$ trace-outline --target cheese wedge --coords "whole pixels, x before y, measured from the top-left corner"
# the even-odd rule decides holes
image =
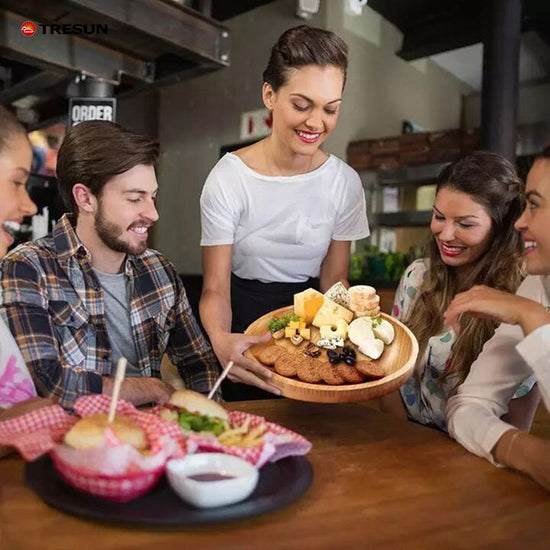
[[[340,305],[349,309],[350,301],[348,290],[346,288],[341,282],[336,282],[330,289],[325,292],[325,297],[335,302]]]
[[[343,319],[346,323],[350,323],[353,318],[353,312],[325,297],[322,305],[316,313],[311,324],[319,328],[324,325],[337,325],[338,319]]]
[[[320,328],[320,335],[322,339],[328,339],[338,337],[344,340],[346,339],[348,332],[348,325],[346,321],[342,319],[338,319],[335,325],[322,325]]]
[[[294,295],[294,313],[303,319],[303,321],[307,324],[311,323],[318,310],[323,304],[324,298],[323,294],[311,288]]]

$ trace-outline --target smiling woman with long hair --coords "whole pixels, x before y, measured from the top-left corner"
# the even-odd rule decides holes
[[[504,157],[480,150],[443,168],[438,178],[430,230],[433,236],[427,244],[425,258],[415,261],[405,272],[397,291],[393,314],[407,325],[418,339],[420,351],[414,375],[400,389],[400,400],[395,394],[384,399],[381,404],[384,410],[396,412],[406,410],[408,418],[446,431],[445,408],[448,397],[453,394],[466,377],[471,365],[495,331],[498,322],[489,319],[471,317],[462,319],[459,336],[443,322],[443,314],[456,294],[481,284],[513,293],[521,283],[522,242],[513,224],[521,212],[520,181],[512,165]],[[528,383],[523,391],[530,389]]]
[[[456,296],[444,314],[445,322],[461,334],[463,328],[473,319],[498,321],[502,323],[472,366],[468,376],[455,395],[448,400],[447,417],[450,435],[470,451],[495,463],[523,471],[550,491],[550,441],[518,430],[510,423],[505,421],[505,415],[509,409],[512,396],[525,378],[534,375],[548,411],[550,408],[550,146],[535,162],[527,177],[525,210],[515,225],[525,244],[525,268],[528,274],[515,295],[485,286],[478,286]]]
[[[32,159],[31,147],[24,128],[14,116],[0,105],[0,259],[6,254],[8,248],[13,242],[12,229],[22,222],[23,218],[36,213],[36,207],[27,193],[25,184],[28,177]],[[0,421],[5,420],[51,403],[49,400],[37,398],[34,385],[17,345],[3,319],[0,317]],[[5,449],[0,446],[0,455],[5,454]]]

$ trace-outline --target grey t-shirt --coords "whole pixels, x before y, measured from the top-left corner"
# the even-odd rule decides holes
[[[142,375],[137,366],[138,358],[131,330],[129,284],[129,280],[124,273],[110,274],[94,270],[104,290],[105,312],[107,330],[112,349],[112,359],[114,367],[120,357],[124,357],[128,360],[125,376],[138,376]]]

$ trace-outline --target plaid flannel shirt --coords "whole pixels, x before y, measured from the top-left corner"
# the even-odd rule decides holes
[[[66,214],[55,227],[51,236],[18,247],[2,259],[0,281],[0,315],[4,318],[16,340],[40,395],[56,397],[62,406],[70,408],[76,398],[85,393],[102,393],[102,376],[114,376],[111,346],[106,327],[103,289],[92,268],[90,255],[75,233],[72,219]],[[165,351],[177,367],[186,387],[206,394],[211,389],[220,371],[218,363],[192,312],[183,285],[172,264],[156,251],[149,249],[139,256],[127,255],[124,268],[130,282],[130,309],[131,329],[138,357],[137,366],[144,377],[160,377],[161,360]]]

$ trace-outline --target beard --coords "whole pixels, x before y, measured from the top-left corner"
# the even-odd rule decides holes
[[[95,220],[94,225],[96,233],[104,244],[111,249],[117,252],[134,255],[140,255],[147,249],[147,245],[146,241],[135,245],[127,242],[120,238],[125,229],[115,223],[107,220],[100,202]],[[139,224],[142,225],[143,221]]]

